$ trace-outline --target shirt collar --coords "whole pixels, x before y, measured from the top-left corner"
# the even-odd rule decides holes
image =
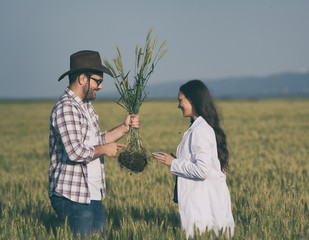
[[[75,101],[81,106],[85,109],[89,109],[88,108],[91,104],[91,102],[90,101],[85,103],[85,102],[82,101],[71,89],[67,88],[66,88],[65,92],[75,100],[73,101]]]
[[[192,124],[190,128],[194,128],[195,127],[200,123],[203,121],[205,121],[203,117],[201,116],[197,117],[197,118]]]

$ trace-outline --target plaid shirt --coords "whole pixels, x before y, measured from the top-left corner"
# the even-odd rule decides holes
[[[98,118],[91,103],[85,103],[73,92],[67,88],[51,112],[50,123],[49,149],[50,155],[49,180],[49,196],[56,194],[61,195],[75,202],[84,203],[90,203],[90,194],[88,184],[88,176],[87,165],[92,159],[95,151],[93,146],[87,146],[84,142],[90,139],[90,123],[95,130],[96,137],[100,145],[105,144],[105,132],[100,132],[98,122]],[[102,184],[101,186],[103,198],[105,198],[105,182],[104,159],[102,155],[100,158],[101,166]],[[86,110],[87,108],[92,121],[88,122]]]

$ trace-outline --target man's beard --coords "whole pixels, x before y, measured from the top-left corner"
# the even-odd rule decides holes
[[[87,95],[84,100],[85,102],[89,102],[90,101],[95,100],[96,96],[97,89],[96,91],[96,89],[92,89],[91,91],[90,89]]]

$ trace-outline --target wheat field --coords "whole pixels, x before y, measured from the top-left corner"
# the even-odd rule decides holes
[[[216,104],[222,116],[222,126],[226,133],[230,155],[230,171],[227,177],[227,183],[231,193],[232,209],[236,227],[233,239],[309,239],[309,99],[283,99],[281,100],[247,100],[237,101],[217,100]],[[48,178],[49,156],[48,152],[49,116],[55,101],[36,101],[34,102],[0,102],[0,226],[0,239],[73,239],[71,232],[60,228],[48,197]],[[103,202],[105,207],[107,220],[107,235],[104,239],[185,239],[185,233],[180,229],[177,205],[172,202],[174,178],[171,174],[168,167],[151,160],[145,171],[138,174],[132,174],[125,169],[120,167],[116,159],[106,158],[107,197]],[[141,136],[149,152],[162,151],[175,153],[178,144],[189,125],[189,119],[183,118],[176,101],[149,101],[143,105],[140,112],[141,124]],[[122,123],[127,114],[113,101],[97,101],[93,103],[99,117],[101,130],[107,130]],[[193,239],[225,239],[224,236],[215,237],[211,231],[197,236]],[[91,239],[102,239],[98,234],[94,234]],[[125,142],[125,138],[120,141]]]

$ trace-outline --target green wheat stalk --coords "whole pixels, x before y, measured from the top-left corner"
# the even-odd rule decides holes
[[[135,52],[135,64],[134,79],[133,84],[129,84],[129,75],[130,71],[125,74],[122,62],[122,56],[119,46],[116,47],[118,54],[118,56],[113,59],[114,66],[105,58],[104,61],[105,65],[110,69],[114,76],[114,82],[117,90],[120,96],[117,102],[118,106],[119,105],[123,108],[130,114],[138,114],[141,106],[146,101],[147,97],[145,90],[147,83],[157,64],[160,61],[167,51],[168,50],[163,48],[165,47],[167,40],[164,41],[160,46],[158,50],[156,50],[158,40],[157,36],[152,43],[151,37],[152,29],[150,29],[147,35],[145,44],[142,46],[136,45]],[[142,143],[140,138],[138,129],[130,129],[128,140],[129,146],[135,149],[140,150],[142,146]]]

